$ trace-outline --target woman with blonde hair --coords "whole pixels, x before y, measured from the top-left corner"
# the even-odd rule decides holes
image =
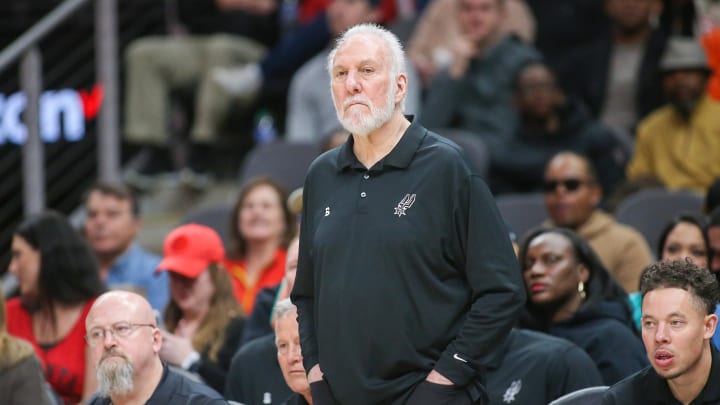
[[[235,299],[229,275],[221,264],[224,258],[224,248],[219,235],[211,228],[196,224],[187,224],[173,230],[165,239],[163,250],[163,258],[158,267],[158,271],[170,271],[170,300],[164,312],[163,344],[160,353],[161,359],[169,364],[197,374],[210,386],[220,393],[224,392],[225,378],[232,357],[238,347],[244,323],[243,311]]]
[[[4,297],[0,291],[0,390],[3,396],[3,403],[9,405],[40,404],[45,404],[49,403],[46,393],[45,384],[42,367],[34,352],[32,345],[20,339],[15,338],[9,335],[6,330],[5,305]]]

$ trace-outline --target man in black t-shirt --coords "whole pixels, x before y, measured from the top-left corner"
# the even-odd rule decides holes
[[[640,286],[642,297],[642,336],[651,366],[613,385],[603,398],[603,405],[626,404],[631,405],[654,404],[720,404],[720,353],[709,342],[717,326],[718,318],[714,312],[720,296],[720,287],[715,276],[706,269],[698,267],[686,259],[669,262],[659,262],[648,267],[641,276]]]

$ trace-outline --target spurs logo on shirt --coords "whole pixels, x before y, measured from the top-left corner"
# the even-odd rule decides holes
[[[406,212],[413,204],[416,198],[416,194],[406,194],[396,207],[395,206],[394,215],[400,216],[407,215]]]
[[[505,392],[503,396],[503,403],[511,403],[515,401],[515,397],[520,391],[522,387],[522,383],[521,380],[515,380],[511,384]]]

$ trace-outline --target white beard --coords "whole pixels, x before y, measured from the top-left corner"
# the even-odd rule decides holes
[[[123,362],[118,359],[102,360],[97,369],[96,374],[98,382],[98,390],[102,396],[108,397],[117,396],[125,396],[129,394],[133,391],[134,387],[133,374],[134,376],[134,367],[131,361],[123,356]]]
[[[385,105],[381,108],[376,107],[371,100],[363,96],[357,95],[345,100],[341,109],[336,109],[337,116],[343,127],[348,131],[354,135],[361,136],[366,136],[378,129],[390,120],[395,110],[395,105],[394,100],[397,90],[392,82],[387,92],[387,97],[385,101]],[[349,104],[358,102],[363,103],[370,109],[369,113],[349,111],[347,116],[345,115],[346,109]],[[364,108],[361,106],[354,106],[350,108],[353,109]]]

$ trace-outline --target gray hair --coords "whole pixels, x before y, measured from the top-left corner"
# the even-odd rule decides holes
[[[290,298],[285,298],[285,299],[278,301],[275,305],[273,312],[273,322],[277,321],[283,317],[288,315],[297,310],[295,305],[291,302]]]
[[[353,26],[338,37],[336,41],[335,46],[327,57],[327,69],[330,75],[330,79],[332,82],[332,74],[333,64],[337,51],[351,39],[357,36],[373,36],[380,39],[385,45],[388,51],[390,66],[390,70],[392,79],[396,79],[402,73],[407,73],[405,59],[405,53],[401,42],[396,35],[384,28],[376,24],[370,23],[365,23]],[[403,99],[401,106],[404,111],[405,100]]]

